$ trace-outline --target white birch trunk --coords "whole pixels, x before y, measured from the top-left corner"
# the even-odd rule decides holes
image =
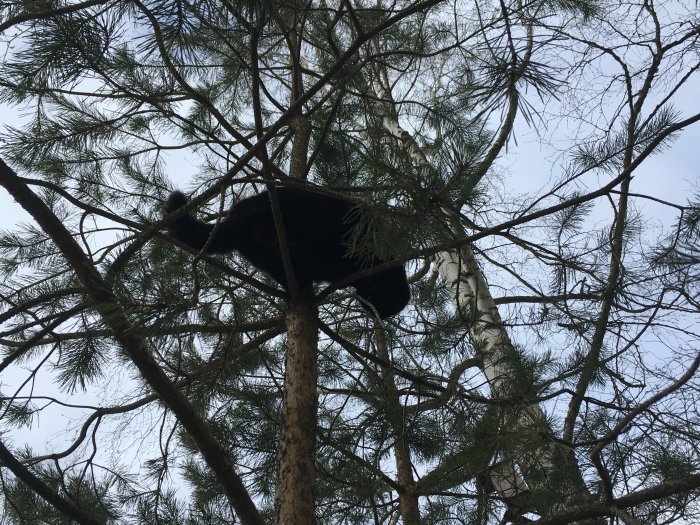
[[[509,378],[507,367],[502,363],[502,354],[496,349],[505,341],[510,344],[502,326],[502,322],[495,303],[489,292],[486,282],[476,262],[471,248],[467,246],[456,252],[441,252],[436,255],[434,260],[439,274],[450,289],[453,302],[456,308],[470,313],[470,317],[479,316],[480,322],[472,324],[469,330],[470,339],[474,348],[483,348],[483,371],[494,393],[499,391],[499,382]],[[378,102],[377,106],[385,113],[382,120],[384,128],[403,145],[418,167],[430,168],[428,159],[409,133],[401,127],[400,123],[389,114],[391,109],[390,104]],[[512,498],[527,491],[527,486],[514,464],[499,464],[491,476],[493,484],[501,497]],[[374,80],[373,87],[380,100],[391,101],[391,95],[384,88],[380,81]]]
[[[523,438],[513,445],[511,458],[498,458],[491,471],[491,481],[499,496],[507,500],[523,496],[531,489],[536,489],[551,482],[552,474],[558,471],[566,474],[564,478],[557,476],[559,483],[555,489],[560,497],[550,510],[565,508],[574,500],[590,498],[575,461],[569,451],[543,436],[554,435],[542,409],[536,404],[527,404],[523,403],[513,407],[512,416],[503,425]],[[519,393],[513,390],[511,380],[515,372],[509,354],[512,350],[512,342],[507,333],[482,271],[470,246],[466,245],[453,251],[443,251],[434,256],[435,267],[451,292],[454,306],[470,320],[468,331],[470,342],[481,358],[482,370],[494,398],[505,397],[509,399],[517,398]],[[399,123],[392,117],[384,116],[383,123],[388,132],[401,142],[418,166],[430,170],[428,160],[409,133],[402,129]],[[461,225],[456,220],[452,227],[457,237],[466,235]],[[386,93],[382,91],[384,100],[390,100]]]
[[[512,344],[503,326],[501,317],[480,268],[470,247],[466,246],[453,252],[442,251],[434,256],[434,262],[439,274],[450,290],[453,304],[470,319],[469,336],[473,347],[479,349],[483,371],[494,397],[500,397],[509,390],[509,380],[513,374],[503,350]],[[527,491],[527,485],[514,464],[510,462],[502,462],[497,465],[490,478],[502,498],[512,498]],[[540,421],[544,421],[544,415],[537,405],[529,405],[527,413]],[[531,422],[523,422],[528,427]]]

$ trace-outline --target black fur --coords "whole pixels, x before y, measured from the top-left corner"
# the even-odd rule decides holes
[[[326,195],[307,189],[287,187],[277,187],[277,194],[292,266],[298,286],[302,289],[309,288],[313,282],[335,282],[357,272],[384,263],[380,258],[364,260],[348,253],[347,243],[358,222],[358,209],[351,201]],[[188,214],[171,224],[168,231],[179,240],[198,250],[207,245],[206,253],[226,253],[236,250],[257,268],[267,273],[286,289],[287,284],[268,193],[263,192],[234,204],[227,217],[218,224],[211,240],[214,224],[207,224]],[[411,296],[403,264],[358,279],[351,283],[358,295],[372,305],[381,318],[385,318],[399,313],[407,304]],[[166,212],[171,212],[188,203],[185,195],[176,191],[169,196],[165,206]]]

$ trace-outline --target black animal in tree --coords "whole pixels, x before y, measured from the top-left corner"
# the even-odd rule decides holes
[[[328,195],[309,189],[281,186],[276,188],[276,192],[293,272],[298,286],[301,290],[309,289],[314,282],[335,282],[361,271],[388,262],[376,257],[361,257],[353,254],[348,246],[358,225],[362,209],[350,200]],[[235,203],[226,217],[217,224],[203,222],[188,214],[174,221],[169,227],[169,232],[179,240],[198,250],[206,247],[206,253],[215,254],[237,251],[254,266],[268,274],[283,287],[288,288],[269,196],[266,191]],[[358,295],[371,305],[382,319],[399,313],[407,304],[411,296],[404,266],[400,264],[360,277],[348,285],[355,288]],[[164,209],[169,213],[187,204],[187,199],[183,193],[176,191],[169,196]],[[364,242],[360,232],[357,241]]]

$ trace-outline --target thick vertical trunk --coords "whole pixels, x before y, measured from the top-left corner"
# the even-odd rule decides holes
[[[311,125],[308,119],[299,115],[292,118],[289,125],[294,129],[294,139],[290,161],[290,177],[297,178],[305,180],[307,175],[306,170],[306,163],[307,155],[311,133]]]
[[[399,508],[404,525],[421,525],[420,513],[418,496],[415,489],[415,480],[413,475],[411,459],[408,447],[405,438],[400,437],[394,446],[394,451],[396,459],[397,471],[397,480],[401,488],[399,495]]]
[[[286,317],[287,341],[283,400],[279,440],[276,491],[276,525],[311,525],[315,523],[315,441],[317,421],[317,380],[318,314],[308,290],[298,290],[291,288],[291,298]],[[290,178],[305,180],[311,126],[299,107],[289,122],[294,134],[289,171]],[[304,88],[301,61],[301,43],[304,30],[303,17],[296,18],[299,12],[295,11],[295,18],[285,36],[290,52],[292,82],[289,105],[293,105],[303,96]],[[280,26],[286,26],[287,19]]]
[[[285,365],[285,382],[279,443],[276,491],[276,525],[310,525],[315,523],[314,483],[315,435],[317,420],[317,356],[318,326],[316,309],[310,305],[310,301],[297,301],[290,304],[286,317],[287,329],[287,351]]]

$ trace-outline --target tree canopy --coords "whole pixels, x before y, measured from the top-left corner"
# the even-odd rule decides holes
[[[698,128],[700,21],[695,2],[564,0],[327,2],[200,0],[49,0],[0,3],[0,124],[0,188],[14,201],[0,235],[0,524],[433,524],[700,523],[700,288],[700,197],[695,172],[680,148]],[[312,296],[290,284],[287,291],[236,253],[213,257],[175,240],[166,230],[185,211],[165,212],[164,203],[174,188],[189,194],[186,210],[217,227],[235,201],[267,190],[278,236],[285,237],[275,188],[290,183],[355,202],[364,211],[347,245],[354,257],[406,265],[412,300],[400,314],[381,321],[344,280],[316,285]],[[289,277],[289,250],[283,241],[280,255]]]

